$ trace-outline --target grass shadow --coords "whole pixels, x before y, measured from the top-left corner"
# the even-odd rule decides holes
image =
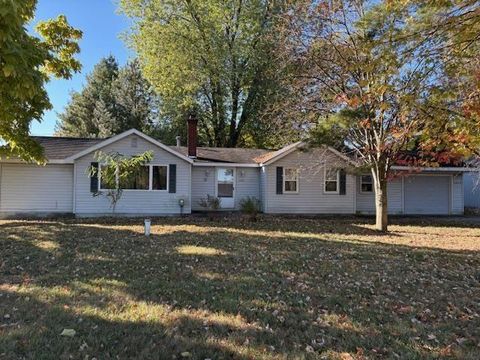
[[[95,356],[102,358],[167,358],[188,356],[195,358],[274,358],[332,356],[363,353],[366,357],[436,358],[444,356],[474,359],[477,353],[476,341],[480,336],[478,322],[480,286],[480,257],[478,251],[457,251],[381,243],[379,236],[369,241],[370,234],[361,230],[352,234],[344,229],[344,220],[337,222],[338,232],[321,232],[322,224],[317,225],[300,219],[286,220],[280,229],[274,224],[250,224],[248,228],[230,225],[230,219],[213,224],[195,219],[158,219],[150,237],[143,236],[139,220],[117,220],[113,221],[6,222],[0,225],[1,265],[0,348],[5,357],[56,358]],[[67,327],[75,328],[78,334],[72,340],[59,337],[61,330]],[[442,233],[438,228],[432,228],[431,234]]]

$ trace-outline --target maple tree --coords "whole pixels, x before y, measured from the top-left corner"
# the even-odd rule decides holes
[[[446,159],[452,161],[466,154],[472,139],[471,132],[475,124],[470,117],[459,115],[455,103],[459,93],[450,91],[451,75],[466,63],[471,55],[459,46],[448,48],[452,40],[469,31],[473,23],[478,24],[478,17],[471,20],[469,25],[456,30],[454,35],[429,34],[428,29],[444,8],[427,14],[428,4],[410,1],[402,2],[385,1],[381,3],[359,0],[312,1],[291,1],[290,9],[279,22],[278,31],[281,40],[277,56],[287,60],[282,70],[290,87],[290,96],[281,102],[280,120],[300,115],[311,121],[319,118],[323,127],[340,132],[346,146],[354,152],[361,163],[370,170],[374,182],[376,213],[376,229],[386,232],[388,224],[387,188],[392,166],[398,162],[414,160],[416,165],[437,166]],[[470,36],[466,34],[462,41],[466,45]],[[405,157],[406,153],[417,155]]]
[[[2,154],[8,156],[17,156],[27,161],[43,162],[43,151],[40,145],[29,136],[30,126],[33,120],[41,121],[44,112],[52,107],[45,86],[51,77],[69,79],[74,72],[80,71],[81,66],[75,56],[80,50],[77,42],[82,38],[82,32],[70,26],[65,16],[61,15],[55,19],[41,22],[36,26],[36,30],[40,37],[30,34],[26,26],[33,18],[37,1],[33,0],[19,0],[1,2],[0,21],[0,138],[6,146],[1,146]]]
[[[255,136],[256,132],[257,115],[269,100],[276,87],[275,79],[269,77],[269,69],[276,66],[272,61],[275,57],[271,56],[272,46],[266,35],[270,31],[274,14],[279,11],[279,2],[260,0],[237,0],[225,2],[213,0],[190,0],[186,1],[166,0],[121,0],[120,9],[134,21],[128,44],[137,52],[145,75],[162,99],[162,109],[177,129],[182,129],[186,113],[196,108],[200,123],[199,133],[200,141],[209,145],[234,147],[239,144],[246,133]]]

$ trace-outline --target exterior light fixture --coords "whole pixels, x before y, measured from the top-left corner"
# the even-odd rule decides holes
[[[185,205],[185,199],[181,198],[178,201],[178,203],[180,207],[180,215],[183,216],[183,209]]]

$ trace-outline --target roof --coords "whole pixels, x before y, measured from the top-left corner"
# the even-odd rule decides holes
[[[167,146],[148,136],[134,129],[109,138],[84,138],[41,136],[32,136],[44,149],[44,154],[49,161],[64,161],[68,162],[73,160],[117,140],[121,137],[127,136],[134,133],[147,139],[171,152],[192,162],[188,157],[188,148],[184,146]],[[202,147],[197,147],[197,157],[194,161],[200,164],[209,162],[243,164],[250,164],[254,165],[271,163],[279,159],[303,145],[302,141],[289,145],[279,150],[275,151],[264,149],[240,148]]]
[[[80,152],[92,146],[100,143],[107,139],[95,138],[97,139],[89,138],[56,137],[46,136],[32,136],[32,138],[38,142],[44,149],[44,153],[47,159],[52,160],[63,160]]]
[[[257,163],[256,159],[272,152],[272,150],[243,148],[197,147],[197,156],[196,161],[219,162],[225,163],[252,164]],[[183,146],[178,147],[176,146],[171,146],[170,148],[177,151],[186,156],[188,153],[188,148]]]
[[[255,158],[255,162],[264,164],[269,162],[274,159],[284,154],[288,154],[291,151],[295,149],[302,144],[302,142],[298,142],[289,145],[279,150],[275,151],[271,151],[261,155]]]
[[[83,156],[99,149],[108,145],[116,142],[131,135],[135,135],[152,144],[184,160],[189,163],[193,164],[193,160],[190,157],[186,156],[153,138],[136,129],[132,128],[133,129],[128,130],[116,135],[106,139],[104,139],[100,142],[89,147],[65,159],[67,161],[73,161]]]

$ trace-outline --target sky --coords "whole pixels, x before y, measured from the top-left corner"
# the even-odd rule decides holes
[[[81,51],[78,57],[82,65],[81,73],[75,74],[71,80],[60,80],[52,79],[46,86],[53,109],[45,113],[41,123],[34,121],[31,128],[31,135],[53,135],[58,116],[63,110],[67,104],[72,90],[80,91],[85,81],[85,77],[100,59],[111,54],[117,58],[120,64],[124,64],[129,59],[133,57],[133,53],[125,45],[119,36],[129,28],[129,19],[117,13],[117,6],[115,0],[38,0],[36,15],[31,27],[39,21],[54,18],[61,14],[65,15],[71,25],[83,31],[83,38],[80,43]]]

